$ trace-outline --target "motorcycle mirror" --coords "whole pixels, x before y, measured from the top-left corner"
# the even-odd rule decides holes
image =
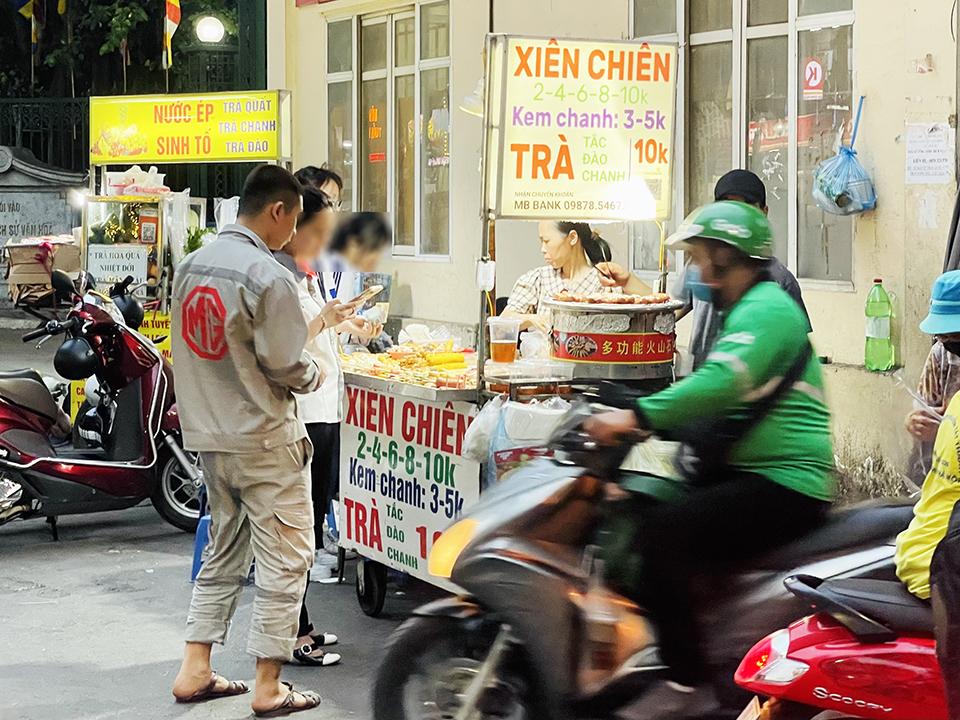
[[[51,275],[51,283],[58,299],[69,302],[73,301],[77,294],[77,290],[73,281],[67,273],[59,270],[54,270]]]

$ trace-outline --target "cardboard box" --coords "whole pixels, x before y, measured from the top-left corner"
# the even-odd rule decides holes
[[[50,281],[49,275],[42,263],[37,258],[41,242],[48,242],[54,247],[53,268],[72,275],[82,270],[80,248],[71,235],[10,240],[4,248],[7,281],[10,286],[19,285],[49,285]]]

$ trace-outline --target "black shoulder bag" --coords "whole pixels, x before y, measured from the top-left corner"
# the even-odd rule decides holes
[[[728,474],[728,458],[734,446],[741,440],[769,413],[792,386],[803,376],[812,354],[812,345],[807,341],[800,353],[773,391],[750,404],[733,416],[718,419],[714,418],[694,422],[672,435],[684,444],[677,458],[677,464],[681,472],[688,481],[696,485],[707,485],[718,481]]]

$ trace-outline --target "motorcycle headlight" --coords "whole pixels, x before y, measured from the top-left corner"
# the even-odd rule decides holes
[[[470,519],[466,519],[458,522],[445,531],[436,541],[429,555],[428,566],[430,574],[437,577],[449,579],[460,554],[473,539],[476,533],[477,521]]]

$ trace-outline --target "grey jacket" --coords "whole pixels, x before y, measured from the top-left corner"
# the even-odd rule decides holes
[[[191,451],[256,452],[288,444],[307,436],[292,393],[311,393],[321,385],[324,374],[304,350],[308,334],[292,273],[277,263],[267,246],[254,232],[240,225],[227,225],[213,242],[186,257],[175,270],[172,307],[172,345],[177,402],[185,447]]]

